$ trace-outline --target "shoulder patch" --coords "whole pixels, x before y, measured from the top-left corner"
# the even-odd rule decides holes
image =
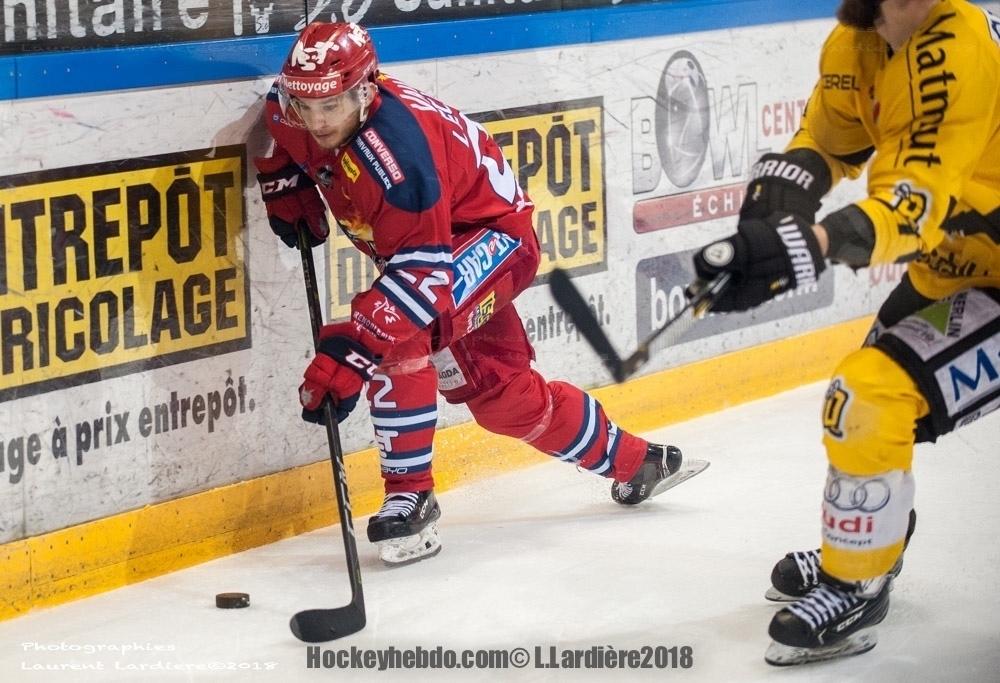
[[[363,167],[376,182],[383,186],[387,202],[398,209],[414,212],[424,211],[435,205],[440,198],[441,188],[431,151],[426,135],[414,116],[392,93],[382,90],[382,104],[354,139],[352,145],[361,160]]]

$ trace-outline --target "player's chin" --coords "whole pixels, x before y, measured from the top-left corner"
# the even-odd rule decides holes
[[[864,30],[873,30],[880,11],[881,0],[842,0],[837,12],[837,17],[840,22],[855,29]]]
[[[312,137],[321,148],[329,150],[333,150],[338,148],[346,142],[346,137],[343,132],[337,131],[321,134],[315,132],[311,132]]]

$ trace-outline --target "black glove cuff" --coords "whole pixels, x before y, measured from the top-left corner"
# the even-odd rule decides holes
[[[763,219],[776,212],[788,212],[793,213],[812,223],[821,205],[822,198],[830,189],[832,182],[829,167],[819,154],[810,149],[797,149],[786,153],[770,153],[763,155],[751,170],[751,178],[740,214],[741,219]]]
[[[345,335],[336,335],[319,340],[317,351],[331,357],[339,363],[355,372],[365,381],[370,380],[381,359],[373,354],[361,343]]]

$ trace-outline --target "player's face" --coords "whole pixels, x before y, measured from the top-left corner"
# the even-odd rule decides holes
[[[336,149],[347,142],[360,125],[361,108],[363,104],[357,87],[346,93],[322,99],[304,98],[292,98],[291,104],[314,139],[324,149]]]
[[[863,30],[873,30],[880,16],[880,6],[883,0],[843,0],[837,12],[838,20],[851,27]]]

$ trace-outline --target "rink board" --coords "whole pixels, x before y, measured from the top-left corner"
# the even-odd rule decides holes
[[[0,605],[0,619],[11,618],[31,609],[78,599],[335,523],[337,518],[330,463],[325,460],[0,546],[0,563],[4,568],[6,598]],[[867,317],[813,332],[735,352],[595,390],[594,395],[625,429],[642,432],[766,396],[829,376],[839,358],[859,344],[872,320]],[[436,440],[435,477],[439,492],[488,476],[547,461],[547,457],[517,441],[497,436],[468,423],[441,430]],[[379,456],[373,449],[350,454],[345,460],[351,491],[351,503],[355,519],[374,512],[382,501],[382,483],[372,462]],[[711,454],[692,454],[711,460]]]
[[[0,100],[0,140],[5,166],[0,181],[0,402],[0,574],[8,579],[0,617],[106,589],[330,523],[334,518],[324,432],[299,420],[295,389],[312,350],[299,256],[279,243],[267,227],[251,163],[270,144],[258,119],[270,75],[237,80]],[[821,378],[863,337],[866,321],[903,274],[898,265],[857,272],[830,267],[815,287],[790,293],[752,313],[706,319],[670,350],[657,349],[642,376],[618,388],[548,295],[544,275],[556,266],[568,269],[617,347],[626,352],[679,308],[695,248],[732,231],[750,166],[761,153],[782,148],[794,133],[815,80],[818,50],[833,21],[819,18],[792,23],[606,40],[588,28],[593,44],[572,43],[492,54],[417,59],[385,64],[385,71],[462,109],[493,133],[537,205],[536,226],[544,257],[540,278],[516,303],[543,374],[594,388],[617,423],[638,431]],[[441,487],[544,458],[468,426],[465,408],[442,404],[434,473]],[[315,251],[327,318],[340,319],[352,294],[369,286],[374,271],[343,239]],[[371,511],[381,498],[376,452],[366,411],[358,409],[341,427],[357,515]],[[0,75],[28,74],[33,55],[0,59]],[[838,186],[823,211],[863,193],[862,182]],[[223,43],[216,54],[221,63],[233,44]],[[169,71],[188,75],[196,61]],[[777,353],[772,344],[802,345]],[[665,10],[649,4],[642,16]],[[17,96],[17,82],[2,94]]]

